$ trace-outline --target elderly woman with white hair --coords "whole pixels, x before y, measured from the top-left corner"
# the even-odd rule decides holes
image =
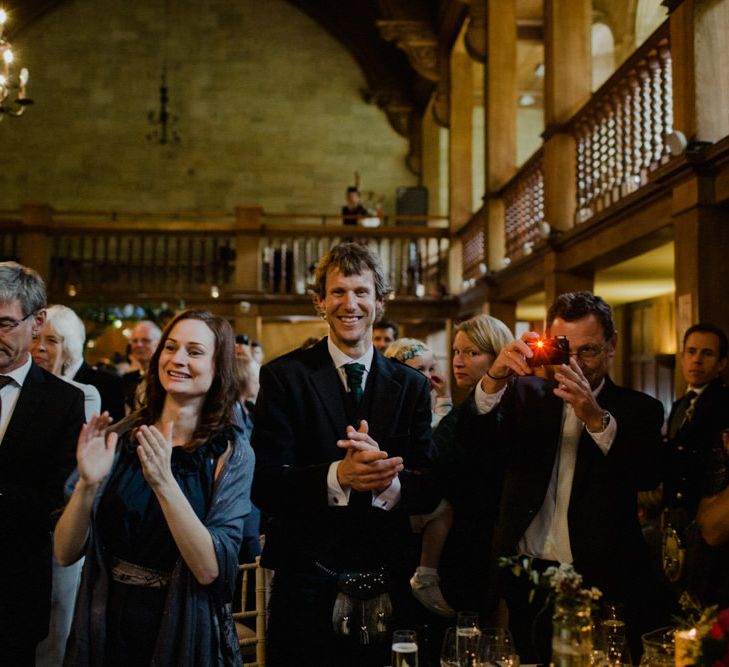
[[[83,357],[83,350],[85,339],[85,328],[83,323],[73,310],[63,305],[55,305],[48,308],[45,323],[33,344],[31,351],[34,362],[46,370],[72,384],[83,391],[85,399],[85,413],[87,422],[93,414],[99,414],[101,401],[99,392],[94,386],[77,382],[72,379],[72,375],[78,367]]]
[[[101,399],[98,391],[94,386],[75,382],[66,373],[74,373],[82,357],[85,338],[85,327],[74,311],[64,305],[55,305],[48,308],[46,320],[31,348],[31,354],[34,362],[49,372],[65,380],[83,391],[85,399],[85,415],[87,421],[100,411]],[[36,666],[41,667],[60,667],[63,661],[66,642],[70,629],[83,560],[68,567],[61,567],[54,558],[53,564],[52,607],[49,634],[39,645],[36,652]]]

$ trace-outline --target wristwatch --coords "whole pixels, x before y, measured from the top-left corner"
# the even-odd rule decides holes
[[[609,424],[611,415],[607,410],[603,410],[601,418],[601,425],[597,430],[593,431],[587,428],[588,432],[593,434],[597,434],[601,433],[605,431]]]

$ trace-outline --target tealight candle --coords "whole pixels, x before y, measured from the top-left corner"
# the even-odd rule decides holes
[[[686,667],[694,664],[694,658],[698,640],[696,627],[686,630],[677,630],[674,635],[675,639],[675,667]]]

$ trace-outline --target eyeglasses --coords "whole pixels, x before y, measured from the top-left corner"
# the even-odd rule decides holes
[[[26,320],[30,317],[36,313],[32,312],[20,319],[8,318],[0,318],[0,332],[7,333],[17,328],[22,322]]]
[[[583,361],[591,360],[595,358],[604,351],[605,347],[604,345],[586,345],[579,348],[575,351],[570,351],[570,356],[574,356]]]

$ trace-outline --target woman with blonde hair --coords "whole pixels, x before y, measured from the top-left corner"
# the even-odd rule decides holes
[[[438,452],[437,470],[443,495],[453,507],[454,519],[442,555],[440,566],[445,594],[456,609],[472,609],[481,613],[483,623],[493,623],[496,599],[487,587],[492,535],[503,480],[504,458],[504,444],[496,438],[494,426],[487,416],[476,415],[474,408],[474,392],[479,381],[487,373],[502,348],[514,338],[508,327],[498,319],[481,313],[457,325],[452,347],[454,380],[458,387],[469,391],[468,397],[441,420],[433,436]]]
[[[501,482],[502,458],[498,444],[491,442],[485,420],[477,418],[471,410],[472,394],[476,385],[489,369],[502,347],[513,340],[513,334],[500,320],[482,313],[457,325],[453,345],[453,373],[457,387],[471,391],[467,400],[443,416],[434,432],[434,440],[439,451],[437,470],[442,486],[444,499],[432,514],[412,518],[413,527],[423,532],[420,564],[411,580],[412,593],[428,610],[445,617],[454,615],[453,608],[482,610],[481,594],[486,578],[485,564],[488,560],[488,549]],[[462,552],[461,565],[443,573],[445,595],[441,592],[439,569],[445,546],[460,543],[470,552]],[[485,531],[482,541],[478,531]],[[453,601],[452,607],[446,599]]]

